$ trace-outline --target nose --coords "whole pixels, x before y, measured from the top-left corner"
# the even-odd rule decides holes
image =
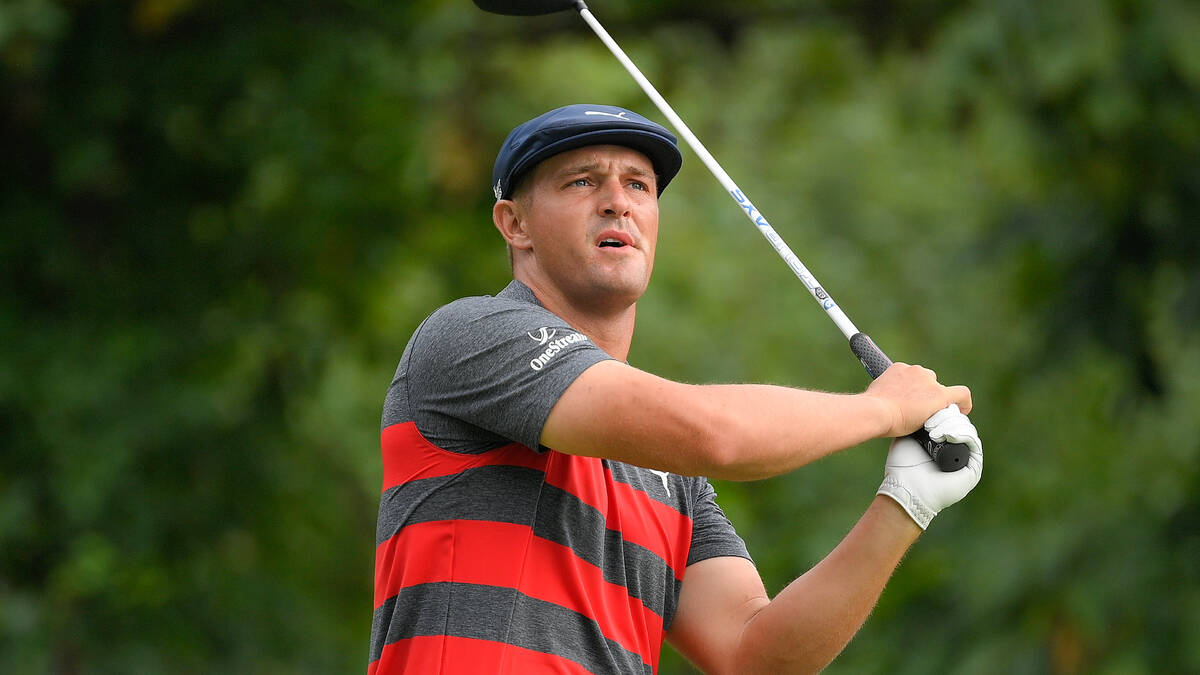
[[[630,216],[632,205],[629,195],[627,195],[619,178],[615,177],[605,180],[601,193],[601,199],[599,204],[604,215],[610,217],[626,218]]]

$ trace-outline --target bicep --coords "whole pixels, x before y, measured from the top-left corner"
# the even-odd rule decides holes
[[[752,617],[770,602],[758,571],[749,560],[739,557],[726,556],[706,559],[688,566],[683,581],[676,613],[667,637],[668,641],[693,663],[706,672],[715,673],[734,672],[737,665],[733,661],[743,630]]]
[[[542,429],[541,444],[569,454],[608,458],[650,468],[662,469],[685,475],[703,475],[713,468],[714,416],[707,411],[709,402],[702,387],[674,382],[616,361],[605,361],[592,365],[575,379],[554,404]]]

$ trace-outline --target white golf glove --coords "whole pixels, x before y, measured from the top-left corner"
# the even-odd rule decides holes
[[[983,465],[982,443],[974,426],[954,403],[935,414],[925,423],[925,428],[934,442],[949,442],[966,444],[969,449],[968,463],[964,468],[951,472],[942,472],[918,442],[909,437],[893,439],[886,461],[884,480],[877,493],[895,499],[923,530],[940,510],[959,501],[977,485],[981,476]]]

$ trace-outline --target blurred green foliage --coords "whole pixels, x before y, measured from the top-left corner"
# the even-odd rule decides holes
[[[465,1],[249,3],[216,0],[6,0],[0,7],[0,423],[0,672],[362,672],[367,664],[381,399],[409,333],[428,311],[460,295],[496,292],[507,281],[507,259],[490,223],[490,163],[512,125],[565,102],[611,102],[662,118],[600,44],[571,13],[526,19],[486,15]],[[895,359],[935,366],[943,380],[970,384],[989,458],[983,482],[969,498],[940,517],[903,564],[872,618],[829,673],[1147,673],[1200,671],[1200,342],[1193,333],[1200,307],[1200,7],[1185,0],[933,2],[929,0],[595,0],[592,9],[845,309]],[[658,270],[642,306],[633,363],[687,382],[764,381],[835,390],[860,390],[866,379],[834,329],[688,150],[684,170],[664,196]],[[880,441],[771,481],[717,487],[773,592],[823,557],[874,494],[885,445]],[[662,672],[690,672],[680,657],[668,652]]]

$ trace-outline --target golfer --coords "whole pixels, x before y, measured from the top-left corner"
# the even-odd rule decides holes
[[[824,667],[839,653],[864,621],[898,562],[939,510],[959,500],[978,482],[982,466],[981,442],[968,419],[971,392],[964,386],[941,386],[929,369],[896,363],[860,394],[833,394],[767,385],[691,385],[669,381],[627,363],[638,301],[648,286],[655,259],[660,195],[682,165],[675,137],[661,126],[629,110],[603,105],[572,105],[546,113],[513,129],[493,166],[493,223],[508,245],[514,280],[494,296],[461,298],[433,312],[412,334],[387,393],[382,420],[383,489],[379,513],[369,673],[655,673],[664,638],[702,670],[709,673],[810,672]],[[707,478],[751,480],[775,476],[870,439],[905,436],[925,424],[934,439],[965,443],[973,450],[966,470],[942,474],[913,440],[893,441],[880,489],[854,528],[824,560],[770,599],[742,540],[722,512]]]

